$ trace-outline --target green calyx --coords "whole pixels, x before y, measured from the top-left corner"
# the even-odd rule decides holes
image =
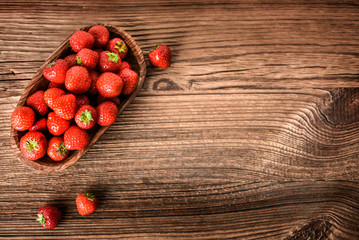
[[[122,42],[117,41],[116,44],[115,49],[118,49],[120,53],[127,51],[126,50],[126,45]]]
[[[108,55],[108,60],[114,62],[116,62],[117,63],[119,59],[119,58],[118,54],[109,52],[107,52],[106,55]]]
[[[64,142],[63,142],[58,146],[56,148],[57,155],[64,156],[66,155],[68,150],[67,149],[65,146]]]
[[[78,65],[82,66],[83,65],[82,62],[81,58],[80,58],[76,56],[76,61]]]
[[[28,139],[25,144],[25,148],[26,148],[28,152],[33,152],[33,151],[38,149],[38,144],[36,140],[34,139]]]
[[[91,193],[86,192],[82,193],[90,200],[93,201],[95,200],[95,196]]]
[[[49,69],[50,68],[57,62],[55,61],[54,61],[49,64],[48,65]]]
[[[44,214],[37,214],[38,218],[35,220],[38,221],[42,224],[45,225],[46,220],[43,215]]]
[[[91,111],[87,110],[83,111],[82,110],[80,117],[79,115],[79,120],[85,124],[87,124],[91,121],[93,121],[92,114],[91,116]]]

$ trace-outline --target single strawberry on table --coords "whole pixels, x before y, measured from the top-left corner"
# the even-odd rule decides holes
[[[133,93],[136,89],[138,84],[138,74],[132,70],[130,69],[126,68],[122,70],[119,75],[123,81],[123,88],[121,93],[124,95],[129,95]]]
[[[72,126],[64,132],[64,139],[65,147],[69,150],[82,150],[86,148],[90,141],[90,139],[86,130],[82,129],[77,126]]]
[[[88,34],[89,33],[95,38],[94,47],[98,47],[100,48],[106,46],[110,36],[110,34],[107,28],[101,25],[95,25],[88,30]]]
[[[54,112],[50,112],[48,115],[47,124],[47,128],[52,135],[58,136],[65,132],[70,126],[71,121],[69,120],[64,119],[61,117],[56,115]]]
[[[66,148],[64,142],[64,140],[62,136],[55,136],[50,139],[48,143],[47,154],[51,159],[55,161],[59,161],[63,160],[68,156],[69,152]]]
[[[98,119],[97,123],[101,126],[108,126],[114,123],[117,117],[118,112],[118,108],[117,107],[113,102],[107,101],[106,101],[97,106],[96,110],[98,115]]]
[[[45,103],[44,98],[44,91],[40,90],[39,90],[27,98],[26,103],[29,106],[42,116],[46,115],[49,110],[49,108],[47,104]]]
[[[67,56],[63,59],[67,62],[68,65],[68,68],[70,68],[77,65],[76,54],[71,54]]]
[[[75,95],[71,94],[66,94],[58,97],[53,100],[53,109],[56,114],[57,115],[62,118],[68,120],[72,119],[75,115],[77,110],[76,99]]]
[[[87,48],[83,48],[77,53],[76,58],[77,64],[81,66],[85,67],[89,70],[93,70],[96,66],[98,62],[98,53],[92,50]]]
[[[58,88],[48,88],[44,93],[44,100],[47,105],[52,109],[53,109],[53,103],[54,99],[58,97],[67,94],[62,89]]]
[[[117,53],[113,53],[108,51],[103,51],[102,53],[101,51],[99,58],[98,67],[101,72],[118,72],[121,66],[122,61],[121,60],[121,59]]]
[[[47,141],[45,135],[40,132],[27,132],[20,140],[20,149],[23,154],[27,159],[32,160],[36,160],[42,157],[46,154],[47,146]]]
[[[51,82],[62,84],[64,83],[65,79],[66,72],[68,69],[69,68],[67,62],[63,59],[59,59],[49,64],[44,68],[43,73],[44,77]]]
[[[19,106],[21,107],[18,107],[12,112],[11,117],[11,124],[14,129],[18,131],[24,131],[29,129],[33,126],[35,119],[35,112],[29,107],[23,106]]]
[[[157,45],[155,49],[153,51],[152,50],[148,56],[149,60],[153,66],[156,66],[162,68],[168,68],[171,64],[171,52],[168,46],[164,44],[160,45]]]
[[[91,78],[89,77],[89,73],[87,69],[85,67],[79,66],[74,66],[67,71],[65,79],[65,85],[66,89],[74,93],[79,94],[85,93],[90,87],[91,85]]]
[[[119,54],[120,58],[123,59],[127,55],[128,51],[128,49],[126,45],[122,39],[118,38],[114,38],[108,41],[106,48],[107,51]]]
[[[37,215],[38,217],[36,220],[40,222],[42,226],[46,229],[53,229],[58,226],[59,223],[61,219],[62,215],[61,211],[57,208],[53,206],[44,206],[40,208]]]
[[[77,53],[78,52],[82,49],[85,48],[87,48],[91,49],[94,44],[95,40],[93,36],[89,33],[81,30],[77,30],[71,37],[70,40],[70,44],[73,51]]]
[[[95,108],[89,105],[82,105],[78,110],[75,116],[75,121],[77,125],[78,126],[83,129],[90,129],[95,126],[95,125],[97,121],[97,113]]]
[[[82,193],[81,193],[76,197],[76,201],[77,209],[80,215],[84,216],[94,212],[97,209],[98,205],[98,200],[92,193],[84,192]]]
[[[104,72],[106,73],[101,74],[96,83],[97,90],[101,96],[108,98],[116,97],[121,94],[121,93],[123,86],[123,81],[122,81],[121,77],[114,73],[110,72]]]
[[[35,122],[33,126],[28,130],[31,132],[39,131],[42,132],[46,132],[47,128],[47,120],[46,118],[42,118],[36,121]]]

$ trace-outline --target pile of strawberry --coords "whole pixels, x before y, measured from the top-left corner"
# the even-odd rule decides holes
[[[27,98],[26,105],[16,108],[11,115],[11,124],[16,131],[27,131],[20,140],[20,148],[24,156],[32,161],[42,158],[46,154],[55,161],[60,161],[66,158],[71,150],[84,150],[90,142],[88,131],[96,126],[108,126],[115,122],[120,104],[120,96],[128,96],[134,92],[138,84],[138,74],[131,69],[131,65],[126,60],[128,48],[123,40],[117,37],[110,39],[110,34],[107,28],[99,24],[90,28],[87,32],[79,30],[71,36],[70,41],[72,52],[63,59],[58,59],[44,68],[43,75],[49,81],[48,89],[37,91]]]

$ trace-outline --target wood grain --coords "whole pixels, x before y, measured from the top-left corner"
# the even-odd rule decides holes
[[[149,1],[28,1],[0,1],[0,147],[2,155],[0,166],[0,239],[200,239],[281,239],[290,240],[359,239],[359,171],[359,89],[359,63],[358,59],[359,33],[359,4],[354,1],[335,1],[327,0],[305,1]],[[148,66],[146,80],[136,99],[79,162],[64,171],[47,175],[38,174],[24,167],[16,158],[9,145],[10,116],[24,89],[43,62],[70,33],[79,28],[99,22],[123,27],[139,43],[145,55],[159,42],[169,44],[173,54],[173,66],[164,70]],[[61,224],[54,231],[44,231],[35,220],[37,209],[46,203],[58,206],[65,213]],[[83,218],[76,212],[74,199],[79,192],[84,190],[93,191],[99,198],[101,207],[93,214]]]

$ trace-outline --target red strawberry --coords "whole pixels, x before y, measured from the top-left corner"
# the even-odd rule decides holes
[[[40,222],[42,226],[46,229],[53,229],[57,226],[61,219],[62,215],[60,210],[53,206],[45,206],[40,208],[37,215],[38,215],[38,218],[36,220]]]
[[[138,84],[138,77],[137,73],[130,69],[126,68],[121,71],[119,75],[123,81],[123,85],[124,85],[121,93],[124,95],[129,95],[133,93],[136,89]]]
[[[126,68],[131,69],[132,69],[130,64],[126,61],[122,61],[120,68],[120,70],[118,73],[119,75],[119,72],[120,72],[124,69]]]
[[[35,119],[35,113],[31,108],[23,106],[19,107],[18,107],[12,112],[11,119],[11,124],[14,129],[18,131],[23,131],[27,130],[33,126]]]
[[[98,60],[98,53],[92,50],[87,48],[83,48],[78,52],[76,56],[76,60],[78,65],[86,67],[88,70],[92,70],[96,67]]]
[[[72,94],[67,94],[58,97],[53,100],[53,109],[56,114],[57,115],[62,118],[68,120],[72,119],[75,115],[77,109],[76,102],[76,97]]]
[[[71,121],[70,120],[66,120],[61,117],[56,115],[53,111],[48,114],[47,127],[49,131],[52,135],[58,136],[65,132],[70,126]]]
[[[117,75],[111,72],[104,72],[106,73],[101,74],[96,83],[96,86],[99,93],[101,95],[104,97],[109,98],[118,96],[121,92],[123,87],[123,82],[120,76]]]
[[[113,102],[117,107],[119,107],[121,102],[120,103],[120,99],[117,97],[110,98],[106,98],[100,95],[98,95],[97,98],[97,105],[99,105],[104,102],[107,101]]]
[[[77,65],[76,54],[72,54],[67,56],[63,59],[67,62],[69,68],[70,68]]]
[[[110,36],[109,32],[107,28],[101,25],[97,25],[92,27],[87,31],[95,38],[94,47],[102,47],[106,46]]]
[[[105,51],[102,49],[97,48],[92,50],[98,53],[98,56],[100,56],[101,52]]]
[[[93,45],[95,40],[93,36],[89,33],[81,30],[77,30],[71,37],[70,40],[70,44],[72,48],[73,51],[77,53],[78,52],[82,49],[84,48],[88,48],[91,49]]]
[[[91,86],[89,90],[89,94],[92,95],[94,95],[98,94],[98,93],[96,85],[97,80],[99,76],[99,73],[95,71],[91,71],[90,70],[89,75],[91,79]]]
[[[166,45],[157,45],[155,49],[148,55],[149,60],[153,66],[156,66],[162,68],[168,68],[171,64],[171,52],[168,46]]]
[[[89,129],[95,126],[95,125],[97,121],[97,114],[96,109],[89,105],[84,105],[80,107],[75,116],[75,121],[78,126],[83,129]]]
[[[44,98],[44,91],[40,90],[39,90],[27,98],[26,103],[27,105],[31,107],[37,112],[41,115],[46,115],[49,110],[49,108],[47,104],[45,103]]]
[[[126,55],[128,51],[128,49],[126,45],[122,39],[118,38],[112,38],[108,43],[106,47],[106,51],[107,50],[111,52],[119,54],[119,55],[122,60]]]
[[[47,105],[52,109],[53,109],[53,103],[54,99],[65,94],[65,91],[61,90],[63,89],[55,88],[49,88],[51,89],[47,89],[44,93],[44,100]]]
[[[91,85],[91,80],[89,76],[88,70],[84,67],[78,66],[74,66],[67,71],[65,81],[65,85],[66,89],[74,93],[79,94],[85,93],[90,87]]]
[[[34,123],[34,125],[28,130],[31,132],[39,131],[41,132],[45,132],[47,129],[47,120],[46,118],[42,118],[40,119]]]
[[[43,73],[44,77],[51,82],[62,84],[64,83],[65,79],[66,72],[68,69],[69,68],[67,63],[66,61],[62,59],[59,59],[51,63],[44,68]]]
[[[77,126],[72,126],[64,132],[64,139],[65,145],[68,150],[82,150],[86,148],[89,143],[90,140],[87,132],[85,131],[87,130],[82,129]]]
[[[36,160],[44,156],[46,152],[47,146],[47,141],[44,135],[40,132],[27,132],[20,140],[20,149],[23,154],[27,159],[32,160]]]
[[[52,82],[49,82],[48,86],[48,90],[50,88],[58,88],[62,90],[66,90],[66,89],[64,84],[60,84]]]
[[[104,51],[100,54],[98,66],[100,71],[103,72],[116,72],[120,69],[121,63],[121,59],[118,54],[109,52],[108,51]]]
[[[98,115],[98,119],[97,123],[101,126],[108,126],[114,123],[117,117],[118,112],[118,108],[117,107],[113,102],[107,101],[102,103],[96,108],[96,110]]]
[[[52,137],[49,141],[48,143],[47,154],[51,159],[55,161],[59,161],[63,160],[68,156],[69,152],[66,148],[65,146],[63,137]]]
[[[76,198],[76,203],[79,214],[83,216],[87,215],[94,212],[97,209],[98,205],[98,200],[92,193],[82,192],[84,193],[80,193]]]
[[[81,94],[83,95],[78,95],[74,96],[76,97],[76,103],[77,109],[83,105],[89,105],[90,103],[90,102],[89,98],[85,95]]]

